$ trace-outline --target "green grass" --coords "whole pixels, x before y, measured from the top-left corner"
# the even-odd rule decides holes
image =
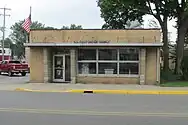
[[[183,81],[185,82],[178,81],[180,82],[176,81],[178,82],[169,82],[160,84],[161,87],[188,87],[188,81]]]

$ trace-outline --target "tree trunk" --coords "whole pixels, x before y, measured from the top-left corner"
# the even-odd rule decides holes
[[[168,20],[164,21],[162,28],[163,38],[163,44],[164,42],[163,47],[163,55],[164,59],[163,64],[163,69],[166,73],[169,69],[169,54],[168,39],[168,30],[167,25],[167,21]]]
[[[178,27],[178,35],[177,42],[176,57],[176,63],[175,74],[182,74],[181,67],[181,62],[183,58],[184,52],[184,44],[185,40],[186,30],[187,28],[183,25],[182,25]]]

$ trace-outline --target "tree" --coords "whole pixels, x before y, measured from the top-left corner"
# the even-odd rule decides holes
[[[52,26],[48,26],[43,28],[43,29],[52,30],[57,29],[59,28],[50,27]]]
[[[181,70],[181,64],[182,64],[181,62],[183,58],[184,54],[184,46],[185,42],[186,34],[188,30],[188,1],[186,0],[171,0],[171,13],[172,17],[176,18],[177,20],[177,34],[178,34],[177,38],[177,42],[176,57],[176,65],[175,72],[176,74],[180,74],[182,73]]]
[[[9,38],[5,38],[4,43],[4,47],[7,48],[11,48],[12,45],[13,47],[13,43],[11,39]],[[3,41],[1,39],[1,45]]]
[[[23,56],[25,56],[25,50],[24,43],[26,42],[27,38],[27,32],[23,29],[21,25],[22,25],[24,21],[21,21],[17,22],[13,25],[11,27],[12,33],[11,31],[10,37],[13,42],[15,42],[15,48],[16,46],[15,55],[19,58]],[[34,21],[33,23],[32,21],[31,29],[49,29],[49,28],[51,29],[52,27],[45,27],[45,25],[41,23],[37,22],[39,21]]]
[[[126,23],[126,24],[123,28],[123,29],[130,28],[141,28],[143,26],[142,23],[137,20],[133,21],[128,20]],[[102,29],[115,29],[113,27],[105,23],[102,27]]]
[[[66,26],[64,26],[60,29],[83,29],[81,25],[79,25],[71,24],[70,27]]]
[[[170,9],[169,9],[171,2],[168,0],[98,0],[98,6],[100,7],[101,13],[101,17],[105,19],[103,20],[107,23],[105,25],[111,26],[111,28],[116,29],[124,29],[127,23],[127,20],[134,21],[134,20],[138,20],[139,22],[143,22],[143,16],[148,14],[153,16],[159,23],[161,27],[163,35],[163,39],[164,47],[163,45],[164,66],[164,70],[167,71],[168,71],[169,67],[169,63],[168,59],[169,55],[168,42],[168,30],[167,26],[168,18],[170,15]]]

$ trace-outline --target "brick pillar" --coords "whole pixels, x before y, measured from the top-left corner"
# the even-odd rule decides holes
[[[70,53],[71,61],[71,83],[74,84],[76,83],[76,53],[75,49],[71,49]]]
[[[52,82],[53,76],[52,72],[53,68],[53,60],[51,50],[49,50],[48,53],[48,79],[49,77],[48,82]]]
[[[30,57],[30,48],[29,47],[25,47],[25,58],[27,63],[30,64],[30,59],[29,61]]]
[[[146,72],[145,74],[146,70],[146,48],[141,48],[140,53],[140,84],[143,85],[145,84],[145,76]]]
[[[50,77],[49,77],[51,74],[51,68],[50,70],[51,65],[50,64],[51,62],[49,58],[49,50],[47,48],[43,48],[43,56],[44,70],[44,83],[48,83],[50,79]]]

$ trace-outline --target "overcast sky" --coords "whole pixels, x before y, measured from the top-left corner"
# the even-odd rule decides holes
[[[100,11],[98,7],[97,6],[97,0],[1,0],[0,7],[0,8],[6,6],[7,8],[11,8],[11,10],[10,11],[6,11],[6,13],[11,15],[10,17],[6,17],[6,29],[7,27],[6,37],[10,32],[11,30],[9,29],[11,25],[20,20],[22,20],[28,17],[29,16],[30,6],[32,7],[32,21],[38,21],[46,25],[47,26],[52,26],[57,28],[61,28],[64,25],[69,27],[71,23],[72,24],[82,25],[83,28],[90,29],[94,28],[95,29],[99,28],[99,30],[104,22],[100,17]],[[172,32],[172,40],[175,40],[176,35],[176,30],[171,26],[176,24],[172,20],[169,24],[169,31]],[[146,20],[144,25],[147,29],[147,20],[153,18],[150,16],[151,17],[147,16],[144,18]],[[0,26],[4,25],[3,24],[3,16],[0,16]],[[1,9],[0,11],[1,15],[3,12]],[[1,37],[2,36],[2,32],[1,31],[0,36]]]

